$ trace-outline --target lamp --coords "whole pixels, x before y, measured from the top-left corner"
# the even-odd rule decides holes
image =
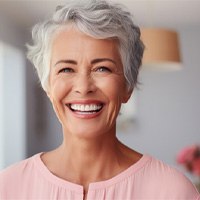
[[[149,67],[158,68],[166,70],[176,70],[181,69],[181,62],[179,48],[178,40],[178,36],[176,32],[171,30],[164,29],[158,28],[143,28],[145,29],[141,29],[141,38],[146,48],[145,49],[143,59],[143,66]]]

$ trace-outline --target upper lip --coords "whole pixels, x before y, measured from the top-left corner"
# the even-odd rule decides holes
[[[73,104],[81,104],[83,105],[86,104],[84,105],[89,104],[106,104],[102,101],[98,100],[91,100],[87,99],[89,100],[73,100],[65,103],[66,105]]]

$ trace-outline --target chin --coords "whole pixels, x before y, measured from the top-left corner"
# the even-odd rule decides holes
[[[93,139],[106,136],[112,132],[112,128],[108,128],[111,126],[99,126],[94,124],[93,126],[89,125],[90,124],[85,124],[85,125],[73,127],[73,129],[69,130],[69,129],[64,132],[68,133],[70,132],[72,137],[74,137],[82,139]]]

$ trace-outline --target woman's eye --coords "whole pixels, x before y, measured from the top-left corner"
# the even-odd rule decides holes
[[[107,67],[101,66],[103,67],[99,67],[95,70],[98,72],[111,72],[111,70]]]
[[[59,73],[70,73],[75,71],[71,68],[64,68],[60,70],[59,69]]]

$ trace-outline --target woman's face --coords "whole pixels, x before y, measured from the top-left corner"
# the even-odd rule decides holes
[[[52,49],[50,77],[50,88],[48,92],[48,95],[53,105],[55,111],[63,127],[65,133],[80,137],[93,137],[111,132],[115,132],[115,128],[116,118],[120,109],[121,103],[125,103],[128,99],[130,95],[127,91],[125,78],[123,73],[123,69],[116,41],[112,40],[100,40],[92,38],[73,28],[61,32],[56,36],[53,42]]]

